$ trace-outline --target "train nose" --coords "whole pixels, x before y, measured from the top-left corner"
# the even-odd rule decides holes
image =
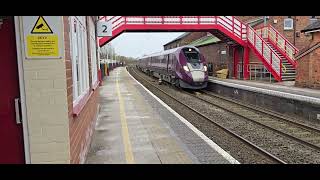
[[[191,71],[191,75],[194,82],[203,82],[205,78],[205,73],[201,71]]]

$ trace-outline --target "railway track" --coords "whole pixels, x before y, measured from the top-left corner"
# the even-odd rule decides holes
[[[279,158],[262,148],[258,146],[252,142],[233,131],[230,130],[219,123],[190,106],[184,103],[175,97],[168,93],[163,90],[155,85],[135,71],[134,68],[131,68],[131,72],[132,72],[141,79],[148,84],[162,93],[169,97],[173,100],[177,102],[191,111],[204,119],[212,124],[216,126],[228,134],[240,141],[247,146],[248,146],[269,159],[273,162],[281,164],[287,164],[285,161]]]
[[[201,90],[199,94],[195,94],[187,92],[190,96],[197,98],[202,101],[213,106],[220,108],[226,111],[241,117],[249,121],[259,125],[283,136],[291,139],[316,150],[320,152],[320,130],[316,128],[288,119],[288,118],[262,109],[257,107],[254,107],[237,102],[233,100],[222,97],[209,92],[205,90]],[[223,101],[223,103],[220,102]]]

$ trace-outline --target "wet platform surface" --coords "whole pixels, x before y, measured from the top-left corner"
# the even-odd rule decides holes
[[[236,160],[210,140],[185,121],[187,121],[178,115],[171,109],[159,101],[148,92],[137,82],[132,78],[124,67],[119,67],[112,71],[100,88],[100,110],[89,152],[86,159],[86,163],[91,164],[164,164],[223,164],[238,163]]]

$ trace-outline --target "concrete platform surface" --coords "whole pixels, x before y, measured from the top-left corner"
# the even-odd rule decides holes
[[[243,80],[227,79],[222,79],[214,77],[209,77],[209,81],[215,83],[232,87],[241,88],[241,89],[250,90],[271,95],[274,95],[291,99],[295,99],[303,101],[310,102],[317,104],[320,104],[320,90],[311,89],[307,88],[299,88],[294,86],[294,82],[283,82],[275,83],[265,82],[247,81]]]
[[[198,130],[177,114],[144,88],[135,80],[131,77],[124,67],[120,67],[113,70],[100,88],[100,107],[99,118],[97,121],[90,149],[86,159],[86,163],[91,164],[104,164],[108,163],[115,164],[197,164],[207,163],[220,164],[239,163],[235,159],[202,134]]]

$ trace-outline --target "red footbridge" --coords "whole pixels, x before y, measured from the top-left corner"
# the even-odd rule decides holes
[[[257,57],[261,60],[264,65],[277,81],[282,81],[289,80],[292,72],[295,72],[296,67],[295,54],[298,53],[298,49],[293,45],[273,27],[271,25],[263,27],[259,29],[254,29],[250,26],[242,22],[233,16],[100,16],[100,21],[111,21],[112,25],[112,36],[100,38],[99,43],[100,47],[103,46],[119,35],[124,32],[180,32],[185,31],[189,32],[196,31],[204,31],[209,32],[232,47],[242,46],[244,48],[243,57],[243,75],[244,79],[249,79],[249,53],[251,49]],[[238,52],[234,52],[234,56],[235,68],[239,63],[239,59]]]

